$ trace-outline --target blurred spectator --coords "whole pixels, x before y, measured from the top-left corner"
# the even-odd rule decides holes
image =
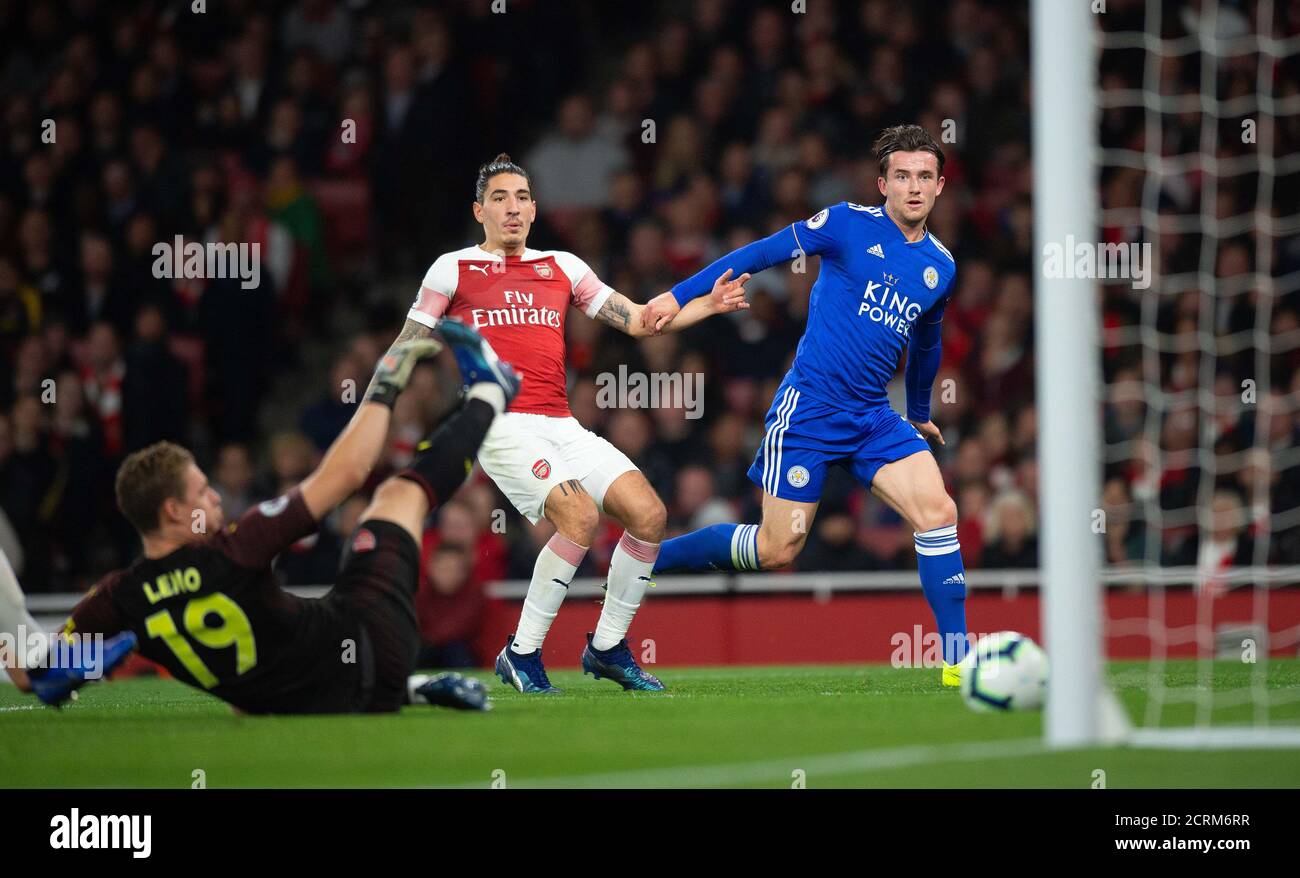
[[[705,466],[693,465],[681,468],[676,475],[672,509],[670,516],[672,520],[682,522],[681,531],[690,531],[716,524],[735,521],[737,511],[723,498],[718,496],[713,472]]]
[[[348,351],[336,359],[330,374],[330,383],[321,397],[304,411],[299,421],[299,427],[320,452],[326,450],[350,420],[369,382],[366,368]]]
[[[298,172],[298,166],[293,157],[284,154],[272,162],[267,179],[267,207],[270,218],[284,227],[307,254],[311,284],[313,288],[323,293],[329,289],[333,283],[331,270],[325,250],[325,235],[322,217],[314,198],[306,191]]]
[[[56,495],[58,465],[49,445],[42,403],[35,396],[24,396],[15,401],[10,420],[0,422],[0,480],[4,484],[3,504],[15,531],[24,545],[26,561],[25,581],[30,580],[37,591],[44,588],[51,574],[52,552],[49,527]]]
[[[81,577],[92,572],[91,553],[87,551],[87,543],[99,528],[99,519],[107,510],[107,497],[102,496],[100,487],[111,474],[109,464],[105,460],[102,432],[87,407],[81,379],[75,370],[67,369],[59,373],[55,387],[57,403],[51,407],[50,449],[59,465],[57,501],[52,527],[61,570],[70,576]]]
[[[331,0],[305,0],[286,11],[283,25],[284,41],[287,49],[309,48],[329,62],[337,64],[345,60],[353,40],[352,35],[353,24],[345,5]]]
[[[217,462],[212,474],[212,487],[220,494],[224,513],[228,521],[235,521],[257,501],[254,492],[255,469],[248,448],[240,443],[232,443],[222,447],[217,456]]]
[[[119,277],[114,273],[114,259],[111,245],[106,237],[88,232],[81,238],[80,282],[78,295],[67,303],[65,314],[72,329],[77,332],[84,332],[96,321],[105,321],[120,333],[129,329],[132,309],[129,292],[122,288]]]
[[[188,403],[188,369],[168,348],[168,334],[162,310],[157,305],[146,305],[137,312],[135,320],[135,338],[126,355],[122,388],[123,422],[125,449],[128,453],[163,439],[187,445],[189,420]]]
[[[1166,563],[1181,566],[1195,566],[1201,583],[1213,591],[1222,590],[1225,584],[1220,575],[1233,568],[1251,565],[1254,561],[1254,540],[1245,532],[1246,516],[1241,497],[1235,490],[1217,490],[1212,497],[1206,538],[1198,539],[1194,533],[1181,542],[1168,558]]]
[[[275,567],[287,583],[305,585],[327,583],[334,581],[343,547],[339,536],[328,528],[322,528],[296,542],[278,556]],[[319,456],[307,438],[300,433],[287,432],[277,434],[271,438],[270,447],[273,487],[267,496],[278,496],[295,487],[315,468]]]
[[[846,571],[879,569],[884,565],[857,542],[856,523],[846,510],[833,507],[820,509],[807,542],[796,563],[800,570]]]
[[[560,105],[557,116],[557,130],[543,138],[528,156],[524,166],[535,179],[538,201],[545,204],[548,214],[552,211],[564,212],[576,208],[602,208],[610,204],[610,179],[627,164],[627,157],[620,143],[597,130],[590,100],[583,94],[567,96]]]
[[[421,633],[422,645],[417,666],[429,668],[460,668],[477,666],[480,662],[473,649],[473,641],[482,626],[485,606],[485,599],[481,587],[471,582],[472,563],[469,550],[459,545],[443,542],[431,555],[425,567],[416,603]]]
[[[88,334],[81,377],[86,399],[98,420],[99,429],[104,439],[104,451],[111,458],[117,458],[127,451],[123,413],[123,401],[126,364],[120,354],[117,335],[112,325],[105,323],[96,323]]]
[[[1106,562],[1114,565],[1142,564],[1146,559],[1147,550],[1145,522],[1135,515],[1134,503],[1128,482],[1124,478],[1114,477],[1106,481],[1103,491],[1103,505],[1105,529]]]
[[[1038,565],[1037,538],[1033,508],[1027,496],[1018,490],[1008,490],[997,496],[990,505],[985,533],[986,541],[982,557],[982,566],[995,569],[1006,568],[1032,568]]]
[[[39,294],[34,287],[22,283],[13,260],[0,254],[0,343],[7,352],[19,340],[40,329],[42,317],[42,304]]]

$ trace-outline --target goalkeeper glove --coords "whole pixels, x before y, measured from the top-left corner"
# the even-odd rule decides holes
[[[406,386],[416,364],[420,361],[437,355],[442,349],[442,344],[434,339],[423,339],[403,342],[394,346],[381,358],[376,367],[375,374],[364,401],[381,403],[392,409],[397,397]]]

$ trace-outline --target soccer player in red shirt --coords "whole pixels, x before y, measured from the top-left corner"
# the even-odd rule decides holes
[[[570,413],[566,388],[564,325],[568,306],[634,337],[649,335],[641,319],[641,307],[602,282],[580,258],[565,251],[532,251],[525,243],[538,211],[527,172],[504,154],[479,168],[473,214],[484,230],[484,243],[441,255],[429,268],[397,343],[427,336],[445,315],[458,317],[481,333],[523,376],[523,389],[505,414],[497,419],[479,451],[479,463],[522,515],[534,524],[545,516],[557,531],[538,556],[518,627],[496,660],[496,671],[503,681],[524,693],[559,693],[548,681],[541,656],[542,643],[594,536],[601,511],[612,516],[627,528],[612,556],[601,617],[582,654],[583,669],[597,678],[608,677],[628,689],[661,690],[664,684],[638,666],[627,645],[626,634],[648,584],[665,527],[666,507],[633,462],[611,443],[583,427]],[[684,307],[664,329],[677,332],[711,315],[745,308],[743,283],[749,276],[732,279],[729,273],[715,283],[712,293]]]

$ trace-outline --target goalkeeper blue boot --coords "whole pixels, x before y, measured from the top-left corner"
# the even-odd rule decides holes
[[[492,708],[485,685],[477,679],[453,672],[448,672],[435,675],[412,675],[408,680],[408,694],[410,703],[449,707],[457,709],[486,711]]]
[[[482,382],[494,383],[501,387],[504,392],[507,404],[519,391],[522,379],[509,364],[501,360],[487,341],[475,330],[455,318],[444,318],[438,325],[439,331],[451,349],[457,362],[464,381],[467,386]]]
[[[667,689],[658,678],[642,669],[637,663],[624,639],[608,650],[597,650],[592,644],[593,634],[587,633],[587,646],[580,657],[584,673],[593,675],[596,680],[608,678],[621,685],[624,690],[663,691]]]
[[[506,646],[498,656],[495,665],[495,670],[502,682],[512,686],[518,691],[525,694],[562,695],[562,690],[551,685],[543,665],[540,648],[525,656],[514,652],[511,648],[514,638],[513,634],[508,636]]]
[[[33,693],[45,704],[57,707],[73,696],[75,691],[88,682],[110,673],[118,667],[136,647],[137,639],[134,633],[126,631],[103,640],[102,652],[97,662],[88,661],[92,656],[85,654],[91,650],[84,643],[79,655],[60,647],[53,648],[49,667],[28,670],[28,674]]]

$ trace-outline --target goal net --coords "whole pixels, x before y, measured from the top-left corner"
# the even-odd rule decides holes
[[[1094,233],[1062,244],[1064,274],[1085,280],[1095,307],[1094,364],[1078,364],[1075,398],[1101,417],[1093,446],[1044,431],[1040,440],[1099,457],[1100,483],[1088,486],[1096,500],[1087,539],[1100,591],[1099,637],[1066,648],[1061,660],[1110,661],[1094,676],[1097,699],[1072,717],[1088,731],[1069,742],[1048,722],[1048,739],[1072,744],[1121,736],[1131,744],[1158,746],[1300,746],[1300,449],[1296,442],[1300,393],[1300,27],[1295,4],[1279,0],[1115,0],[1059,4],[1048,7],[1075,7],[1076,41],[1092,37],[1086,72],[1095,106],[1075,169],[1092,168]],[[1049,648],[1063,622],[1050,605],[1078,601],[1046,583],[1044,617]],[[1091,701],[1086,675],[1053,698]],[[1070,113],[1070,107],[1043,97],[1034,112]],[[1039,304],[1056,309],[1051,280],[1045,280]],[[1044,492],[1051,492],[1055,471],[1046,468]],[[1078,212],[1072,229],[1088,223]]]

